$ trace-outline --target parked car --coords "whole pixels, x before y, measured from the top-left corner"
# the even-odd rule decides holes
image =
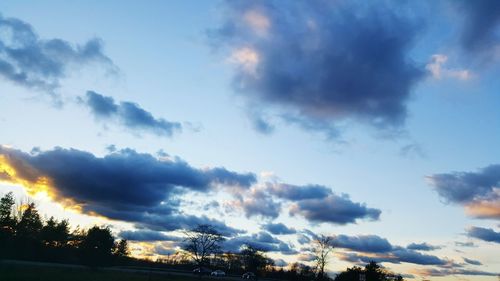
[[[226,275],[224,271],[220,270],[216,270],[212,272],[211,271],[211,276],[224,276]]]
[[[202,267],[198,267],[200,268],[196,268],[192,271],[194,274],[203,275],[210,275],[212,271],[208,268]]]
[[[247,272],[242,275],[242,279],[256,279],[256,275],[252,272]]]

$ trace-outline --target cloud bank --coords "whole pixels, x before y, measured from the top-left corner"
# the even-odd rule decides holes
[[[1,146],[0,151],[0,181],[23,185],[30,194],[44,192],[55,201],[76,208],[83,213],[100,215],[110,219],[131,222],[140,227],[156,230],[173,230],[190,228],[198,224],[213,224],[224,234],[231,235],[240,232],[219,221],[202,216],[200,217],[179,212],[179,196],[187,192],[207,192],[220,185],[237,185],[241,188],[247,188],[256,181],[255,175],[250,173],[242,174],[219,168],[196,169],[181,159],[169,160],[161,160],[149,154],[139,153],[131,149],[124,149],[99,158],[91,153],[74,149],[65,149],[61,148],[29,154],[19,150],[11,149]]]
[[[267,182],[261,186],[256,186],[235,195],[236,199],[225,204],[230,209],[239,209],[243,211],[247,217],[258,216],[269,219],[276,219],[280,214],[283,206],[288,206],[288,213],[292,216],[299,216],[304,218],[310,223],[330,223],[342,225],[351,223],[355,223],[361,220],[378,220],[382,210],[367,207],[365,203],[353,202],[347,194],[337,195],[330,188],[319,185],[311,185],[299,186],[285,183]],[[274,226],[276,232],[280,226]]]
[[[228,251],[233,252],[238,252],[244,245],[248,245],[253,247],[261,251],[268,252],[278,252],[285,255],[293,255],[298,253],[296,250],[292,249],[290,245],[286,243],[264,231],[255,234],[249,235],[237,236],[232,238],[228,240],[223,243],[223,248]]]
[[[146,242],[159,241],[174,241],[178,242],[184,240],[182,239],[184,238],[175,236],[167,235],[161,232],[157,231],[153,231],[145,229],[141,230],[129,231],[122,231],[117,235],[120,237],[127,240],[132,241]]]
[[[434,265],[443,267],[447,266],[454,265],[451,261],[445,260],[433,255],[423,254],[415,250],[393,245],[386,239],[375,235],[360,235],[356,236],[338,235],[334,237],[334,245],[338,248],[354,251],[340,254],[340,258],[343,260],[356,263],[368,263],[371,261],[375,261],[379,263],[386,262],[398,264],[402,262],[423,265]]]

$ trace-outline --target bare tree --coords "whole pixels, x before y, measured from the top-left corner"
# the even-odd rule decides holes
[[[205,225],[200,225],[190,230],[185,232],[186,237],[185,242],[184,250],[188,252],[192,259],[200,266],[205,265],[210,255],[217,253],[221,250],[220,244],[224,239],[221,234],[213,226],[203,224]]]
[[[333,237],[329,236],[319,235],[313,242],[315,246],[315,253],[316,257],[315,259],[317,274],[317,278],[320,280],[324,279],[325,275],[325,268],[328,263],[328,257],[331,252],[334,248],[333,241]]]

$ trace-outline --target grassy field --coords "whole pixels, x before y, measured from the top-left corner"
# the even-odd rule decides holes
[[[193,276],[188,276],[170,275],[152,272],[130,272],[124,271],[103,269],[81,268],[62,267],[52,266],[0,264],[0,281],[108,281],[112,280],[129,281],[158,281],[162,280],[175,281],[190,281],[211,280],[208,278],[200,278]]]

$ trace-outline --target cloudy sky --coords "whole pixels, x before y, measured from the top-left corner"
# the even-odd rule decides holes
[[[500,1],[359,1],[147,1],[74,1],[70,4],[62,1],[1,1],[0,12],[0,195],[13,190],[19,198],[31,195],[44,215],[70,219],[71,224],[86,227],[96,224],[110,225],[117,236],[132,240],[134,255],[156,257],[175,252],[181,242],[179,232],[202,223],[214,224],[227,238],[223,248],[234,251],[249,242],[264,250],[281,265],[297,261],[308,263],[311,259],[311,242],[318,234],[334,235],[336,248],[329,264],[330,273],[373,260],[408,278],[439,280],[496,280],[500,270],[500,78]]]

